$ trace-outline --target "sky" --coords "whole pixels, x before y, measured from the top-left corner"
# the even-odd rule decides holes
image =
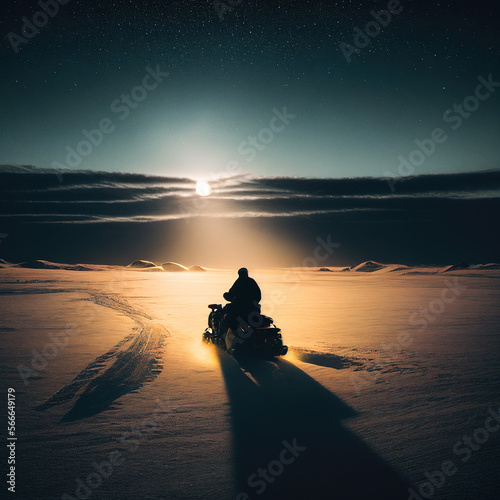
[[[446,141],[429,145],[424,159],[414,154],[413,174],[472,172],[498,168],[500,92],[492,82],[500,82],[498,8],[494,2],[337,1],[232,1],[236,5],[211,0],[130,2],[125,0],[69,1],[45,7],[52,16],[43,14],[42,0],[10,0],[2,5],[2,30],[0,98],[0,164],[66,168],[212,179],[234,174],[327,178],[395,176],[418,147],[415,142],[429,140],[434,130],[442,128]],[[489,82],[490,91],[482,90],[483,100],[467,100],[471,112],[457,110],[482,82]],[[373,15],[381,11],[378,22],[387,26],[378,28]]]
[[[155,1],[10,0],[2,5],[0,63],[0,256],[12,262],[39,259],[67,262],[123,264],[139,259],[221,267],[310,265],[319,240],[338,244],[321,265],[352,266],[369,259],[406,264],[484,263],[497,260],[498,243],[500,122],[499,9],[495,2],[346,1],[209,0]],[[195,194],[196,181],[208,181],[207,198]]]

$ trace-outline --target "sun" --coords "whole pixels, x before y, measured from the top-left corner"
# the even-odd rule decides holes
[[[200,196],[209,196],[212,192],[212,190],[208,182],[204,181],[197,181],[196,186],[196,193]]]

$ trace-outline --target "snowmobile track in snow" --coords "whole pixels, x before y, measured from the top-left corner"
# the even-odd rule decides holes
[[[64,404],[79,396],[73,407],[67,412],[62,421],[78,420],[95,415],[105,410],[117,399],[123,395],[140,388],[143,384],[154,380],[162,370],[162,348],[165,337],[170,334],[163,325],[154,322],[152,317],[130,305],[125,299],[116,295],[105,295],[91,292],[89,300],[101,306],[110,308],[122,313],[130,318],[136,323],[135,332],[128,335],[108,351],[94,360],[70,382],[36,409],[43,411],[58,405]]]

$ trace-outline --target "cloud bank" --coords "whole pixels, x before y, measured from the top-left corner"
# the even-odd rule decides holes
[[[154,243],[152,235],[156,231],[173,236],[190,232],[201,232],[209,226],[226,237],[236,224],[247,224],[260,233],[272,233],[296,246],[297,257],[308,252],[301,243],[326,234],[336,235],[343,248],[335,264],[346,265],[369,259],[434,263],[453,260],[493,260],[493,246],[498,242],[495,228],[500,206],[500,171],[442,175],[425,175],[398,179],[392,192],[388,179],[366,178],[343,179],[277,178],[238,177],[208,180],[214,193],[208,197],[197,196],[193,179],[88,171],[54,171],[23,167],[2,167],[0,171],[0,232],[11,235],[0,248],[1,253],[10,257],[22,254],[23,258],[53,258],[55,253],[70,260],[74,256],[99,258],[99,249],[112,245],[108,240],[110,232],[117,234],[117,241],[131,241],[141,233],[149,249]],[[154,258],[147,255],[125,255],[109,250],[101,255],[108,260],[128,261],[132,258]],[[85,233],[91,240],[75,249],[68,239],[70,234],[77,235],[77,242]],[[58,244],[34,239],[41,233],[60,240]],[[164,242],[165,252],[157,260],[168,260],[168,242]],[[197,243],[188,238],[185,245]],[[68,255],[61,255],[65,248]]]

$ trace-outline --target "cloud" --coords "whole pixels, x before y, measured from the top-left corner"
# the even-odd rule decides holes
[[[231,241],[232,231],[251,226],[255,238],[267,241],[271,235],[278,235],[307,255],[308,241],[312,244],[318,236],[332,235],[342,246],[331,265],[350,265],[370,259],[385,262],[448,264],[455,261],[487,262],[495,260],[495,250],[498,246],[497,216],[500,211],[500,170],[467,174],[427,175],[402,179],[393,194],[385,179],[367,178],[345,179],[271,178],[236,177],[210,181],[214,194],[203,199],[195,194],[196,182],[191,179],[104,172],[65,171],[60,179],[54,171],[24,168],[20,171],[0,169],[0,232],[11,235],[1,246],[4,258],[61,260],[69,261],[68,255],[81,262],[116,263],[117,247],[124,263],[139,258],[182,261],[184,256],[176,241],[196,241],[190,249],[191,263],[212,264],[203,260],[203,248],[220,248],[221,262],[226,262],[233,250],[221,244],[224,239]],[[274,266],[280,257],[276,256],[268,262]],[[141,253],[144,246],[155,255]]]
[[[424,218],[431,211],[447,211],[498,198],[500,194],[500,171],[490,171],[471,174],[427,175],[402,179],[393,195],[385,179],[366,178],[350,179],[262,178],[221,179],[212,182],[213,195],[201,200],[195,193],[195,181],[188,179],[105,172],[63,172],[62,181],[51,171],[25,170],[18,172],[0,172],[2,208],[2,217],[35,222],[71,222],[80,223],[172,220],[197,217],[223,218],[286,217],[298,217],[330,214],[338,217],[347,214],[360,214],[378,219],[381,213],[410,212]]]

